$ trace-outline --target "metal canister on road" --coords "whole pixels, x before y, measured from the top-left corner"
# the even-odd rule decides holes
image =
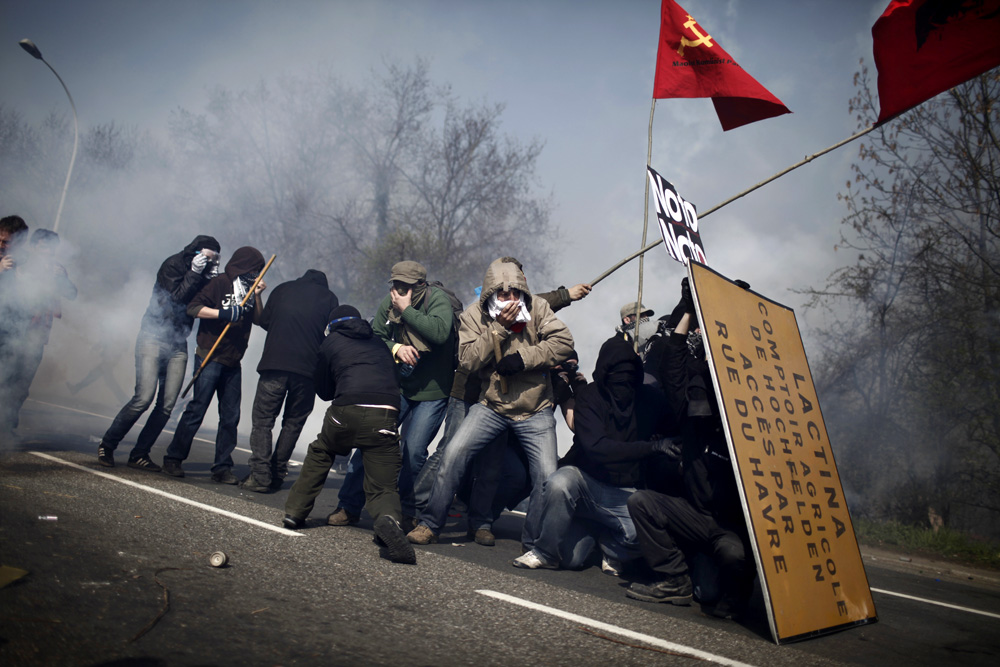
[[[212,553],[209,559],[210,566],[217,568],[221,568],[226,566],[228,562],[228,557],[226,553],[221,551],[217,551]]]

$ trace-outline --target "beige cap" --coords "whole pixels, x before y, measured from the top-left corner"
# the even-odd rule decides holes
[[[620,316],[623,321],[626,316],[634,316],[636,311],[637,302],[630,302],[621,308],[620,312]],[[644,306],[640,306],[640,318],[653,315],[654,311],[652,309],[648,309]]]
[[[401,261],[392,266],[390,279],[411,285],[415,285],[426,280],[427,273],[425,267],[417,262],[413,261]]]

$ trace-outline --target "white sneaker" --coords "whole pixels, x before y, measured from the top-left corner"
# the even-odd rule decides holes
[[[620,577],[623,566],[622,561],[606,556],[603,556],[601,568],[603,573],[615,577]]]
[[[558,565],[550,563],[541,558],[535,550],[530,550],[512,561],[512,566],[523,569],[557,569]]]

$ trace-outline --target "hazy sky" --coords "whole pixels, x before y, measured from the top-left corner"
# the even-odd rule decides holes
[[[567,285],[590,280],[641,245],[648,126],[659,26],[659,0],[352,1],[318,0],[284,1],[0,0],[0,101],[30,116],[67,108],[64,92],[46,67],[19,49],[18,40],[30,37],[70,87],[83,128],[112,120],[164,135],[170,111],[179,107],[200,112],[212,85],[238,89],[288,73],[323,67],[348,80],[361,81],[387,57],[409,64],[417,56],[429,57],[434,81],[450,83],[461,100],[504,102],[503,130],[524,140],[536,137],[545,142],[538,173],[541,191],[552,194],[561,239],[552,263],[554,280]],[[793,163],[854,133],[855,127],[847,108],[860,58],[871,67],[871,27],[889,0],[688,1],[679,3],[747,70],[794,112],[723,133],[710,100],[658,100],[654,119],[652,165],[702,211]],[[745,279],[760,292],[799,310],[802,299],[787,290],[821,284],[831,269],[854,258],[834,250],[844,209],[835,196],[844,189],[857,148],[855,144],[825,157],[704,219],[701,230],[710,265],[728,277]],[[636,298],[637,260],[601,283],[590,298],[561,313],[577,339],[583,367],[591,371],[598,346],[613,331],[621,304]],[[675,305],[683,267],[669,259],[661,247],[647,256],[644,302],[661,316]],[[533,284],[528,266],[529,285],[541,292],[557,285]],[[650,209],[650,241],[659,234]]]

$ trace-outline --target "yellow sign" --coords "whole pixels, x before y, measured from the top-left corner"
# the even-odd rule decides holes
[[[780,644],[876,621],[876,611],[793,310],[738,286],[703,265],[690,261],[690,278],[733,461],[748,522],[773,637]]]

